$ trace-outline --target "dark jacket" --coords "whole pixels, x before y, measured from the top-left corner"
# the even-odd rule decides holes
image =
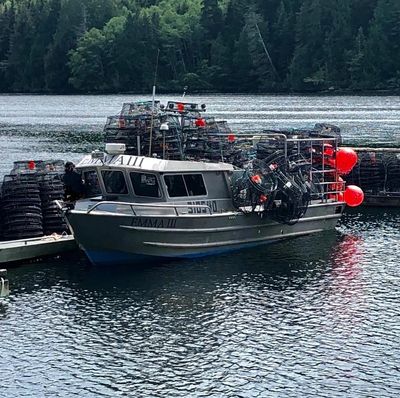
[[[65,200],[73,201],[83,197],[85,191],[84,186],[81,175],[73,170],[71,171],[66,171],[63,177],[63,181],[65,186]]]

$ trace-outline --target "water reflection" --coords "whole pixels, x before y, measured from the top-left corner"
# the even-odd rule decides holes
[[[375,292],[374,269],[368,265],[376,254],[371,251],[369,229],[360,222],[365,216],[373,225],[382,214],[375,216],[357,212],[347,214],[339,232],[333,231],[309,236],[228,255],[189,261],[179,261],[139,268],[125,267],[92,268],[84,257],[78,256],[9,270],[12,292],[4,317],[0,318],[3,339],[0,343],[0,350],[11,367],[3,369],[3,377],[9,380],[6,395],[41,395],[40,384],[45,383],[58,389],[50,389],[54,396],[94,396],[130,395],[134,390],[136,396],[251,396],[255,391],[260,397],[268,391],[291,397],[314,394],[316,388],[325,393],[318,396],[334,396],[344,392],[350,383],[357,396],[366,386],[375,394],[379,391],[372,382],[376,377],[390,379],[390,371],[381,365],[374,346],[368,343],[369,335],[381,340],[395,358],[400,358],[394,334],[374,328],[377,320],[383,325],[391,326],[395,308],[386,307],[388,290],[383,288]],[[19,336],[12,349],[19,354],[12,357],[3,343],[15,335]],[[370,362],[374,366],[375,378],[368,377]],[[35,382],[23,378],[21,369],[29,373]],[[396,217],[387,215],[389,227]],[[390,287],[398,292],[400,288],[398,284]],[[32,336],[40,336],[40,340],[32,340]]]
[[[47,289],[58,284],[67,284],[72,288],[109,292],[122,292],[129,291],[151,292],[155,295],[166,290],[200,290],[211,291],[231,281],[245,280],[253,278],[263,284],[268,281],[272,288],[282,290],[294,284],[299,285],[322,275],[328,261],[331,251],[337,240],[337,233],[328,230],[328,232],[290,240],[230,254],[198,259],[181,261],[175,260],[160,264],[105,267],[91,267],[83,255],[66,256],[56,260],[13,268],[9,273],[13,283],[15,293],[33,291],[39,288]]]
[[[347,278],[351,279],[356,276],[361,272],[362,260],[363,257],[362,252],[362,248],[363,240],[361,237],[352,235],[344,235],[339,241],[337,245],[335,246],[331,256],[332,265],[334,274],[341,274],[345,273]]]

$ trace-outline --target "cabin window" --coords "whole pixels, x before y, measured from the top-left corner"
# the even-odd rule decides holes
[[[96,170],[87,170],[83,172],[83,178],[85,186],[85,191],[86,197],[92,197],[97,196],[101,194],[101,190],[98,177]]]
[[[200,174],[186,174],[188,175],[184,175],[184,180],[186,184],[187,190],[189,194],[189,196],[203,196],[207,194],[203,178],[204,177]]]
[[[134,191],[137,196],[150,197],[161,197],[158,183],[156,175],[152,174],[144,173],[131,172],[130,177],[133,187]]]
[[[198,196],[203,196],[207,194],[202,174],[186,174],[184,175],[168,175],[164,176],[165,182],[166,183],[169,197],[175,197]]]
[[[108,171],[102,171],[102,176],[105,188],[107,193],[114,194],[127,194],[128,190],[123,172],[119,171],[110,170]]]

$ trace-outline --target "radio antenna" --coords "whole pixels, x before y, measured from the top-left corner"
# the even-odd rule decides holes
[[[150,130],[149,149],[148,156],[151,157],[152,147],[152,142],[153,130],[154,120],[155,104],[155,100],[156,86],[158,67],[159,59],[160,49],[158,49],[157,54],[155,71],[152,92],[152,110],[151,119]]]
[[[188,91],[188,86],[184,86],[183,90],[182,99],[185,97],[186,93],[187,89]]]
[[[271,66],[272,70],[274,74],[277,78],[279,80],[281,80],[279,75],[275,67],[269,52],[263,38],[257,22],[255,22],[255,26],[261,43],[263,47],[264,51]]]

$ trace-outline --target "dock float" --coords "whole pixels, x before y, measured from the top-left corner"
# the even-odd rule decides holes
[[[72,235],[50,235],[41,237],[16,240],[6,241],[0,242],[0,264],[10,263],[30,260],[52,256],[56,256],[60,254],[79,249]]]
[[[9,286],[9,282],[7,278],[7,270],[5,269],[0,269],[0,298],[8,296],[10,291]]]

